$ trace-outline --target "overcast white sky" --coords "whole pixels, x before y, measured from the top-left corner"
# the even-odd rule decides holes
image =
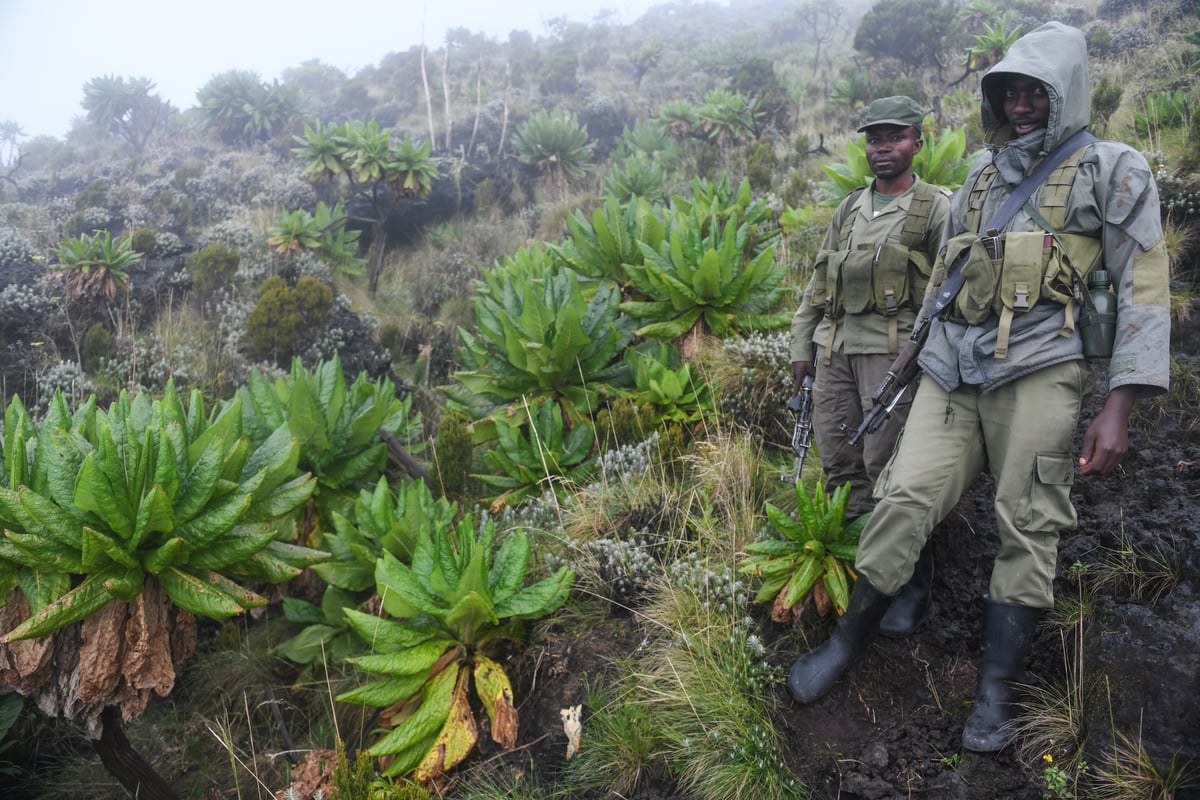
[[[82,86],[90,79],[107,75],[148,78],[156,84],[156,93],[182,110],[196,105],[195,92],[214,75],[232,69],[255,71],[268,83],[284,71],[314,57],[351,74],[393,52],[402,51],[421,41],[423,17],[426,43],[440,45],[447,29],[460,26],[504,41],[514,28],[544,36],[546,20],[564,16],[572,21],[591,22],[602,8],[615,10],[617,23],[631,23],[644,11],[664,0],[349,0],[0,0],[0,119],[18,122],[27,136],[66,134],[72,118],[81,114]]]

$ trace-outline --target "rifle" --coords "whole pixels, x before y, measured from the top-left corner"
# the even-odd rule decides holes
[[[813,375],[806,375],[803,380],[801,391],[787,403],[787,408],[794,414],[795,422],[792,439],[792,447],[797,455],[795,468],[791,476],[782,476],[781,480],[786,481],[790,480],[794,485],[800,482],[802,468],[811,444],[812,432],[813,392]]]
[[[866,434],[876,432],[890,416],[908,387],[919,371],[918,356],[928,337],[931,317],[922,317],[915,325],[909,339],[889,368],[885,377],[872,396],[872,407],[856,430],[850,432],[850,428],[843,423],[840,430],[850,433],[848,440],[852,446],[857,446]]]
[[[970,255],[969,249],[964,249],[955,260],[938,294],[927,299],[915,323],[909,339],[889,368],[885,377],[872,396],[872,407],[856,430],[851,431],[844,423],[841,427],[842,432],[850,432],[848,440],[853,447],[859,445],[866,434],[876,432],[890,416],[908,387],[919,372],[918,357],[927,340],[933,318],[941,314],[953,301],[965,283],[961,270]],[[985,238],[985,246],[998,246],[999,238],[994,235]]]

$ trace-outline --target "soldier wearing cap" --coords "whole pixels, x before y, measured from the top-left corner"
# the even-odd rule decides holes
[[[921,181],[912,170],[913,159],[923,146],[921,126],[926,112],[908,96],[891,96],[872,102],[858,131],[865,134],[866,158],[875,177],[869,187],[851,193],[837,207],[816,259],[814,273],[792,322],[790,349],[797,393],[805,377],[813,374],[813,428],[828,487],[851,483],[848,519],[873,510],[872,488],[890,455],[908,412],[907,402],[897,407],[887,423],[865,438],[862,448],[849,446],[840,426],[857,427],[872,402],[871,398],[909,334],[924,297],[940,243],[943,225],[949,210],[948,191]],[[889,635],[904,636],[916,629],[929,615],[933,564],[931,548],[926,548],[909,586],[893,606],[881,629]]]

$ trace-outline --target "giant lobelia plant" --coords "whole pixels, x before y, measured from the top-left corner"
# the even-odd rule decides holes
[[[781,307],[788,292],[781,284],[786,269],[775,262],[773,247],[748,256],[750,226],[730,218],[723,226],[714,219],[705,219],[694,206],[686,215],[674,215],[668,239],[656,249],[642,243],[643,265],[622,265],[634,286],[648,299],[622,302],[621,309],[642,323],[636,334],[648,338],[675,339],[696,330],[718,336],[779,328],[787,325],[792,312]]]
[[[466,368],[455,376],[465,391],[449,390],[450,406],[478,420],[505,416],[510,406],[525,397],[531,404],[547,398],[560,405],[570,424],[580,423],[600,408],[605,401],[630,383],[629,371],[620,356],[633,337],[633,321],[619,314],[620,293],[616,286],[606,281],[591,281],[553,260],[543,247],[526,248],[485,275],[475,302],[476,335],[459,328],[463,346],[459,355]],[[494,438],[494,426],[475,425],[477,441]]]
[[[338,356],[309,370],[296,357],[289,376],[270,382],[256,369],[239,394],[246,432],[254,444],[263,441],[281,426],[286,426],[299,443],[299,467],[312,473],[318,483],[310,504],[305,533],[317,543],[333,512],[352,504],[360,489],[374,484],[381,475],[387,460],[387,447],[383,435],[391,436],[414,453],[422,449],[420,415],[412,410],[412,397],[398,398],[391,380],[385,377],[372,381],[364,372],[348,385]]]
[[[607,279],[618,284],[625,284],[629,281],[622,266],[627,263],[640,265],[643,260],[641,242],[657,248],[666,236],[663,207],[641,198],[634,198],[624,205],[615,197],[609,195],[589,218],[577,209],[566,221],[571,236],[564,244],[552,247],[552,252],[578,273],[590,277]]]
[[[104,763],[130,792],[152,797],[170,796],[170,787],[128,749],[128,742],[118,733],[120,722],[140,715],[152,694],[168,695],[179,670],[195,648],[195,615],[221,620],[267,602],[248,586],[249,582],[283,583],[327,555],[278,541],[275,521],[299,507],[313,491],[315,480],[297,472],[298,444],[282,424],[254,448],[241,433],[241,407],[236,400],[211,417],[196,391],[185,404],[169,383],[161,400],[123,393],[107,410],[97,409],[94,396],[73,412],[57,394],[39,428],[34,426],[17,398],[6,413],[0,510],[0,586],[7,594],[0,615],[0,685],[34,697],[42,711],[76,721],[93,739]]]
[[[762,581],[755,600],[761,603],[772,602],[772,617],[782,622],[792,615],[797,604],[811,596],[818,613],[824,616],[834,609],[838,615],[845,613],[849,598],[849,582],[860,536],[871,515],[862,515],[846,525],[845,512],[850,493],[850,483],[844,484],[829,495],[821,484],[817,484],[810,495],[803,482],[796,482],[797,511],[792,514],[770,503],[766,503],[766,513],[775,535],[750,544],[745,548],[750,555],[740,565],[740,573],[758,576]]]
[[[364,639],[371,642],[375,653],[348,659],[351,664],[381,678],[341,695],[339,700],[381,708],[377,721],[384,733],[367,751],[384,759],[386,776],[412,773],[419,782],[429,780],[454,767],[473,750],[478,740],[478,726],[472,706],[472,690],[489,717],[492,739],[507,749],[516,745],[518,721],[509,678],[502,665],[498,648],[506,641],[522,641],[524,621],[542,618],[556,611],[567,600],[575,575],[567,566],[526,587],[531,548],[525,532],[511,532],[496,550],[493,524],[488,520],[477,537],[470,517],[455,527],[428,527],[421,531],[409,566],[385,551],[376,570],[377,592],[390,619],[346,609],[347,620]]]
[[[366,648],[366,644],[347,623],[343,608],[358,608],[370,600],[374,592],[376,564],[385,551],[405,563],[410,562],[421,530],[451,528],[458,512],[457,504],[435,497],[424,481],[406,480],[393,490],[382,475],[372,490],[362,489],[353,506],[344,514],[335,510],[332,516],[334,532],[324,535],[322,545],[332,554],[330,559],[314,566],[313,570],[327,585],[319,605],[296,598],[283,597],[283,607],[286,619],[304,627],[276,649],[276,654],[301,664],[336,663]]]
[[[592,476],[596,461],[594,454],[596,437],[593,425],[585,420],[567,428],[558,404],[544,400],[538,404],[527,406],[517,413],[526,420],[502,418],[496,421],[497,440],[493,448],[484,452],[483,459],[490,471],[476,476],[480,481],[500,491],[491,500],[493,508],[518,505],[531,497],[540,495],[548,489],[562,496]]]

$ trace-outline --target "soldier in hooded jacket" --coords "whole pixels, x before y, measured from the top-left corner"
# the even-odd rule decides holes
[[[953,199],[933,280],[940,285],[958,254],[968,250],[962,272],[966,283],[950,306],[933,320],[919,362],[923,373],[901,438],[875,489],[879,501],[861,539],[856,565],[858,576],[848,608],[829,641],[794,663],[788,678],[789,693],[800,703],[816,701],[866,652],[893,597],[907,582],[931,528],[945,517],[984,467],[995,477],[994,509],[999,543],[982,609],[981,651],[976,698],[962,735],[965,750],[994,753],[1010,743],[1023,664],[1041,611],[1052,608],[1059,533],[1077,526],[1069,495],[1077,467],[1081,476],[1104,474],[1117,467],[1128,446],[1128,419],[1135,401],[1167,390],[1169,371],[1168,262],[1164,246],[1157,188],[1145,158],[1126,144],[1096,140],[1084,145],[1053,173],[1000,231],[979,230],[1043,157],[1091,121],[1086,42],[1080,30],[1052,21],[1022,37],[982,79],[981,115],[989,146]],[[1109,274],[1116,297],[1115,335],[1107,365],[1107,395],[1099,412],[1086,426],[1079,452],[1072,452],[1076,428],[1096,384],[1091,361],[1085,359],[1079,320],[1085,276],[1101,267]]]

